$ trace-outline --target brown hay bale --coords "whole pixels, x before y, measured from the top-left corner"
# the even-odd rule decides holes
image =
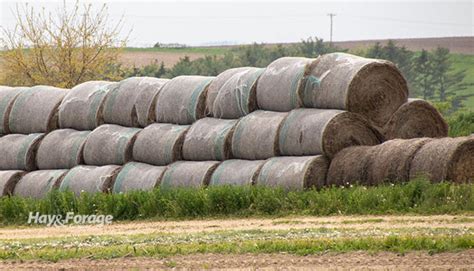
[[[433,182],[439,182],[445,180],[451,181],[459,183],[464,182],[474,182],[474,136],[467,136],[469,137],[447,138],[435,139],[427,143],[422,147],[419,150],[411,162],[410,169],[410,178],[414,178],[419,175],[423,175],[427,177]]]
[[[134,162],[129,162],[122,167],[115,180],[113,188],[113,193],[123,193],[136,190],[150,191],[159,186],[162,177],[167,167],[161,166],[154,166],[142,163]]]
[[[262,167],[265,162],[264,160],[239,160],[228,160],[221,163],[213,173],[211,178],[210,185],[253,185],[256,181]]]
[[[367,171],[368,180],[369,184],[374,185],[380,184],[384,182],[404,182],[409,181],[410,164],[416,153],[422,146],[431,140],[427,138],[423,138],[419,139],[414,139],[408,140],[398,139],[387,141],[380,145],[374,146],[370,156],[370,162]]]
[[[133,148],[133,160],[158,166],[167,165],[182,158],[182,148],[185,136],[190,126],[155,123],[144,128],[138,135]]]
[[[22,171],[14,170],[7,170],[5,171],[0,171],[0,197],[13,195],[13,192],[14,188],[18,182],[21,178],[26,172]]]
[[[246,116],[240,120],[235,128],[232,140],[232,151],[233,157],[242,159],[255,160],[261,160],[276,156],[279,154],[279,146],[278,135],[282,124],[288,113],[284,113],[258,110]]]
[[[179,161],[170,165],[163,175],[161,183],[161,187],[165,188],[174,187],[189,187],[187,188],[195,187],[195,188],[207,186],[209,184],[212,174],[219,164],[219,162],[215,161]]]
[[[57,88],[49,86],[36,86],[20,92],[13,104],[9,119],[9,128],[12,133],[20,133],[24,134],[49,132],[58,128],[58,109],[62,100],[66,94],[66,89]]]
[[[339,151],[347,147],[355,145],[374,145],[380,143],[379,134],[375,130],[371,128],[367,121],[358,115],[349,112],[338,110],[306,109],[296,109],[291,111],[283,123],[279,133],[279,140],[280,154],[293,156],[326,154],[330,159]]]
[[[163,87],[158,96],[155,113],[156,113],[156,121],[162,123],[171,123],[185,125],[191,124],[198,119],[205,117],[205,112],[207,89],[214,77],[196,76],[179,76],[172,79]]]
[[[389,121],[384,125],[383,130],[384,136],[386,140],[397,138],[408,139],[412,138],[427,137],[435,138],[448,136],[448,125],[439,112],[429,102],[419,99],[408,99],[408,102],[403,104],[391,117]]]
[[[239,68],[234,68],[226,70],[218,75],[209,85],[207,93],[206,102],[206,116],[212,116],[213,110],[213,105],[220,89],[227,81],[229,79],[235,74],[247,69],[248,67],[237,67]]]
[[[274,187],[281,187],[287,190],[302,190],[300,189],[315,187],[320,188],[325,185],[326,174],[329,166],[329,162],[325,157],[318,155],[319,156],[281,157],[275,157],[267,160],[262,167],[257,180],[257,185],[260,185]]]
[[[394,64],[387,61],[364,58],[344,53],[331,53],[319,57],[310,75],[305,78],[305,85],[302,97],[305,107],[339,109],[361,114],[381,128],[388,121],[391,116],[401,105],[407,101],[408,93],[408,89],[406,81],[400,72]]]
[[[122,127],[117,125],[106,124],[100,126],[90,133],[86,140],[83,153],[85,164],[100,166],[113,164],[116,165],[122,165],[128,162],[132,157],[133,145],[136,139],[137,135],[141,130],[137,128]]]
[[[10,132],[9,125],[9,118],[12,107],[14,102],[16,98],[24,88],[15,88],[4,86],[0,86],[0,135],[7,134],[11,133]]]
[[[137,90],[139,93],[135,101],[135,107],[136,107],[138,123],[140,127],[145,127],[155,122],[155,113],[156,107],[157,97],[161,89],[170,79],[164,79],[149,77],[142,77],[142,79],[138,85]]]
[[[59,129],[61,130],[56,130],[46,135],[40,143],[36,156],[36,163],[39,169],[69,169],[83,163],[83,151],[87,136],[92,132],[88,131],[78,131],[71,129]]]
[[[256,88],[258,79],[265,69],[259,68],[250,68],[250,67],[235,74],[220,88],[215,100],[213,107],[213,116],[217,118],[234,119],[242,117],[256,110],[257,106]]]
[[[16,185],[13,192],[13,195],[28,198],[40,199],[46,197],[49,192],[59,187],[59,185],[64,177],[68,172],[68,170],[61,169],[63,170],[39,170],[28,173],[21,178]]]
[[[352,146],[344,149],[337,153],[331,161],[327,176],[326,185],[331,186],[346,186],[350,184],[358,184],[367,185],[369,184],[367,175],[369,164],[371,161],[370,156],[374,146]]]
[[[64,191],[68,190],[73,192],[77,196],[84,192],[91,193],[107,193],[111,191],[116,177],[121,168],[120,166],[112,165],[96,167],[98,166],[84,166],[82,165],[72,168],[66,175],[63,179],[59,188],[60,191]]]
[[[205,118],[197,121],[192,125],[186,134],[182,150],[184,159],[187,160],[199,161],[214,160],[226,160],[230,158],[231,154],[231,149],[232,137],[235,127],[239,120],[228,120],[212,118]]]
[[[310,74],[315,59],[304,58],[300,57],[282,57],[270,63],[262,75],[261,75],[257,85],[257,102],[260,109],[284,112],[303,106],[303,102],[300,97],[300,93],[304,90],[303,78]]]
[[[71,89],[64,98],[59,108],[59,127],[64,128],[70,128],[78,130],[93,130],[104,123],[103,116],[103,111],[104,103],[107,93],[113,88],[117,87],[118,83],[102,81],[90,81],[77,85]]]
[[[27,135],[15,134],[11,134],[1,137],[0,138],[0,170],[22,170],[31,171],[36,169],[35,158],[39,143],[43,138],[45,134],[33,134]]]

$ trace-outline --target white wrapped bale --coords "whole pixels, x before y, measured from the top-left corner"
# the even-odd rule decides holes
[[[215,185],[251,185],[255,184],[258,176],[262,167],[265,162],[264,160],[240,160],[236,159],[234,160],[227,160],[221,163],[213,173],[211,178],[210,185],[214,186]]]
[[[257,100],[256,93],[257,81],[265,69],[261,68],[252,68],[250,67],[235,74],[230,78],[227,81],[219,90],[218,94],[215,99],[213,107],[213,116],[217,118],[234,119],[242,117],[256,110],[257,108]]]
[[[156,121],[155,114],[157,98],[161,89],[170,79],[164,79],[148,77],[143,77],[138,86],[139,93],[135,101],[135,107],[136,107],[138,123],[140,127],[145,127],[155,122]]]
[[[232,140],[232,153],[234,158],[253,160],[260,160],[265,159],[279,155],[279,142],[278,137],[281,126],[288,113],[284,113],[267,111],[256,111],[241,119],[235,128]]]
[[[139,190],[146,191],[150,191],[159,186],[162,177],[167,167],[161,166],[155,166],[142,163],[134,162],[130,162],[122,167],[115,180],[113,189],[113,193],[123,193],[131,191]]]
[[[158,166],[167,165],[182,158],[182,148],[185,136],[190,126],[155,123],[144,128],[138,135],[134,144],[133,151],[133,160]]]
[[[4,171],[0,171],[0,197],[5,196],[9,196],[13,194],[13,191],[15,187],[18,182],[26,172],[17,170],[6,170]]]
[[[30,172],[23,176],[16,185],[14,190],[13,195],[27,198],[40,199],[46,197],[49,192],[58,188],[63,178],[67,174],[68,170],[39,170]]]
[[[195,188],[204,187],[208,185],[210,181],[212,174],[219,164],[219,162],[215,161],[179,161],[170,165],[166,171],[162,178],[161,185],[162,188],[180,187]]]
[[[136,139],[137,135],[141,130],[137,128],[131,128],[108,124],[100,126],[90,133],[87,137],[83,152],[85,164],[99,166],[115,164],[116,165],[123,165],[132,159],[133,145]]]
[[[40,143],[36,156],[36,163],[39,169],[69,169],[83,163],[83,151],[87,136],[90,134],[90,131],[78,131],[71,129],[59,129],[61,130],[56,130],[46,135]]]
[[[89,193],[107,193],[111,191],[114,182],[117,175],[121,168],[120,166],[112,165],[107,166],[103,166],[99,167],[95,166],[79,166],[75,167],[68,172],[61,183],[60,188],[59,186],[60,191],[64,191],[68,190],[73,192],[77,196],[84,192]]]
[[[0,86],[0,135],[8,134],[10,133],[9,124],[9,116],[14,102],[16,98],[24,88],[15,88],[4,86]]]
[[[217,160],[226,160],[230,158],[231,154],[231,149],[232,137],[235,127],[238,122],[237,120],[228,120],[212,118],[205,118],[197,121],[192,125],[186,134],[183,146],[183,158],[186,160],[198,161]]]
[[[205,109],[207,90],[209,85],[214,78],[215,77],[195,76],[179,76],[170,80],[161,90],[157,98],[156,111],[156,121],[160,123],[171,123],[184,125],[188,125],[201,118],[205,117]]]
[[[320,188],[324,186],[329,162],[324,156],[317,156],[284,157],[275,157],[267,160],[261,169],[261,170],[257,179],[257,185],[275,187],[281,187],[287,190],[300,190],[313,187]]]
[[[12,134],[0,137],[0,170],[22,170],[31,171],[37,168],[35,161],[36,153],[40,142],[44,136],[44,134],[33,134],[27,135],[15,134]]]
[[[71,89],[64,98],[59,108],[59,128],[70,128],[78,130],[92,130],[104,123],[103,116],[103,108],[105,99],[108,92],[113,88],[117,87],[118,83],[103,81],[90,81],[77,85]]]
[[[25,90],[20,93],[15,100],[12,107],[9,118],[9,129],[11,133],[16,133],[25,134],[49,132],[58,128],[58,109],[63,99],[67,92],[66,89],[57,88],[49,86],[36,86]]]

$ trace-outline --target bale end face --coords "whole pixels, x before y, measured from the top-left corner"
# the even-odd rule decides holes
[[[456,150],[452,157],[452,161],[449,166],[447,173],[447,179],[459,183],[474,183],[474,137],[471,138],[462,143]]]

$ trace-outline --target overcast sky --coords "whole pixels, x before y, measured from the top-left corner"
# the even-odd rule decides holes
[[[333,39],[337,41],[373,39],[429,37],[462,36],[473,36],[474,28],[473,16],[474,10],[473,1],[333,1],[329,2],[313,1],[300,2],[294,1],[183,1],[92,1],[95,7],[100,7],[103,2],[108,4],[111,19],[117,21],[123,14],[125,21],[125,31],[132,28],[129,45],[134,46],[149,46],[156,42],[171,43],[182,43],[190,45],[203,45],[228,43],[275,42],[294,42],[310,36],[317,36],[328,40],[330,21],[327,13],[335,13]],[[16,1],[0,0],[1,15],[1,25],[8,28],[14,26],[15,22],[12,12],[17,4],[26,1]],[[36,7],[42,7],[54,11],[63,1],[37,1],[28,1]]]

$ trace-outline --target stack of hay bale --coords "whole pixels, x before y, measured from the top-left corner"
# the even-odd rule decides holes
[[[405,181],[419,174],[426,174],[433,180],[470,181],[474,180],[474,138],[434,138],[447,136],[447,125],[437,111],[425,101],[408,99],[407,84],[397,68],[390,62],[359,57],[341,53],[332,53],[315,59],[286,57],[278,59],[265,68],[244,67],[227,70],[216,77],[180,76],[170,80],[145,77],[135,77],[116,82],[90,81],[67,90],[44,86],[25,88],[0,87],[0,190],[2,194],[41,198],[53,189],[72,190],[75,194],[101,192],[120,193],[135,190],[150,190],[156,187],[202,187],[210,185],[255,185],[276,186],[291,190],[355,183],[377,184],[383,181]]]

